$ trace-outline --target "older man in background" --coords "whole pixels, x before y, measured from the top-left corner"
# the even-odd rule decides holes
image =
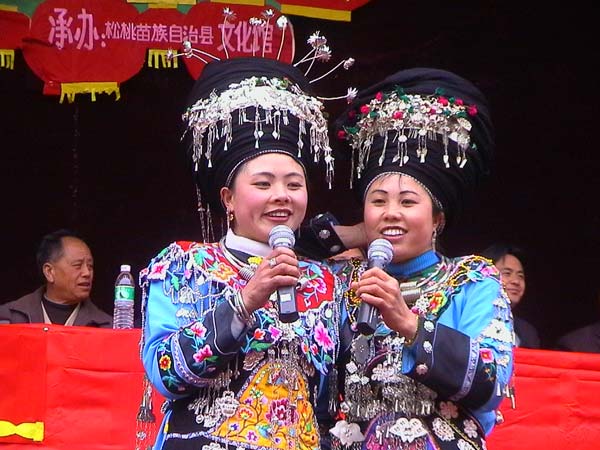
[[[45,281],[44,285],[32,292],[3,306],[5,316],[7,311],[10,323],[41,323],[108,328],[112,328],[112,317],[97,307],[90,298],[94,271],[92,254],[87,244],[72,231],[62,229],[44,236],[37,251],[36,260],[39,271]]]

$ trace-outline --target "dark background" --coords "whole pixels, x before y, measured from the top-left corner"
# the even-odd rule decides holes
[[[318,91],[326,95],[343,94],[348,86],[364,87],[397,70],[421,65],[452,70],[475,82],[489,97],[496,126],[497,154],[492,176],[455,228],[444,233],[441,243],[449,256],[478,252],[495,240],[509,240],[523,246],[528,253],[527,292],[518,313],[538,327],[545,347],[550,347],[560,334],[600,318],[596,305],[600,215],[598,209],[598,84],[596,30],[591,11],[572,3],[556,6],[497,1],[441,2],[375,0],[354,12],[351,24],[293,17],[298,60],[307,50],[304,40],[317,29],[329,39],[336,61],[352,55],[358,61],[353,69],[319,84]],[[179,144],[184,99],[193,82],[182,64],[180,70],[145,69],[121,86],[121,100],[114,102],[114,96],[100,95],[94,104],[88,96],[78,96],[75,104],[59,104],[57,97],[42,96],[42,82],[34,76],[18,52],[14,71],[0,69],[0,126],[2,214],[1,248],[4,259],[0,273],[0,302],[14,299],[38,287],[33,254],[43,234],[61,227],[71,227],[81,232],[93,251],[96,269],[93,298],[102,309],[112,313],[112,289],[120,264],[129,263],[137,273],[153,255],[171,241],[201,239],[194,189]],[[336,168],[336,189],[330,193],[315,185],[311,195],[312,211],[333,210],[344,222],[356,221],[362,214],[346,192],[348,168],[341,162]],[[344,105],[331,105],[333,115]]]

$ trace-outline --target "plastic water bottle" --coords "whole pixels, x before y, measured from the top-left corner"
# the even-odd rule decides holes
[[[115,329],[130,329],[134,327],[134,310],[135,288],[135,281],[131,273],[131,269],[130,265],[120,265],[120,273],[117,278],[115,284],[113,327]]]

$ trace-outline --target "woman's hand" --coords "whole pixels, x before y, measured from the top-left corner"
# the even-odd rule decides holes
[[[265,257],[248,283],[242,290],[242,297],[247,310],[250,313],[264,306],[273,292],[275,292],[278,288],[286,286],[296,286],[300,274],[297,258],[293,250],[283,247],[276,247],[270,254]]]
[[[358,248],[366,248],[368,245],[368,240],[365,229],[364,222],[361,222],[354,225],[347,226],[341,225],[336,225],[333,227],[339,238],[347,249]]]
[[[398,281],[379,268],[372,268],[364,272],[359,281],[352,283],[352,287],[361,300],[377,308],[379,311],[386,325],[391,329],[408,339],[412,339],[417,334],[418,320],[418,316],[409,309],[402,297]]]

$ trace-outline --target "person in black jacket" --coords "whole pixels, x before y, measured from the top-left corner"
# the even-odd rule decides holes
[[[600,353],[600,319],[595,322],[584,326],[571,331],[560,337],[556,342],[555,349],[562,351],[584,352],[595,353]],[[599,289],[596,299],[596,304],[598,312],[600,313],[600,291]]]
[[[515,315],[514,310],[520,303],[524,295],[526,286],[526,279],[524,267],[525,255],[522,249],[512,244],[496,243],[485,249],[481,254],[486,257],[492,260],[500,272],[504,287],[511,301],[511,308],[513,311],[515,338],[516,345],[522,347],[539,349],[541,345],[539,334],[534,326],[524,319]]]

